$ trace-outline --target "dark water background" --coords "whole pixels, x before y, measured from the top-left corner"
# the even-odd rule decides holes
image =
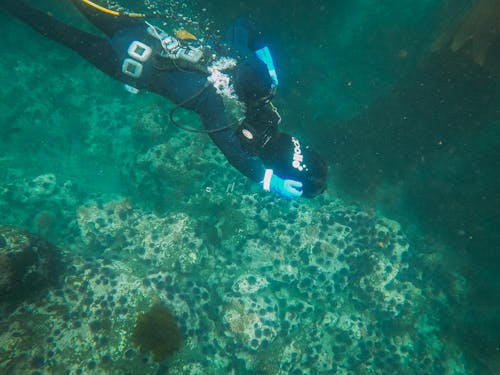
[[[471,357],[484,364],[500,357],[500,280],[497,273],[500,261],[500,2],[481,2],[491,7],[470,31],[472,40],[456,53],[447,47],[431,53],[432,42],[441,35],[454,31],[459,23],[479,1],[316,1],[288,1],[286,6],[280,1],[239,2],[240,6],[263,22],[277,51],[282,82],[280,104],[291,127],[320,147],[330,164],[335,186],[340,196],[375,208],[405,224],[408,229],[413,225],[425,228],[429,238],[446,243],[443,268],[455,268],[468,279],[467,299],[456,306],[453,316],[441,316],[443,327]],[[212,2],[207,7],[225,23],[241,11],[231,2]],[[481,66],[473,61],[474,48],[483,43],[488,45],[485,61]],[[490,38],[480,34],[481,25],[489,22],[484,19],[493,13],[497,27],[489,27]]]
[[[435,277],[436,284],[447,284],[440,269],[457,271],[467,279],[467,297],[440,317],[444,334],[457,343],[482,373],[493,373],[488,364],[499,361],[500,351],[500,248],[500,192],[500,2],[492,0],[480,1],[444,1],[440,0],[404,1],[339,0],[335,1],[216,1],[192,3],[193,14],[211,20],[211,32],[221,29],[238,15],[249,14],[261,23],[273,49],[281,84],[275,103],[280,109],[287,128],[317,147],[329,163],[333,184],[332,188],[340,197],[398,220],[410,234],[413,227],[427,234],[426,241],[442,244],[443,260],[428,277]],[[24,133],[24,151],[14,141],[19,130],[12,119],[22,116],[29,104],[19,99],[18,105],[2,107],[4,121],[0,129],[3,155],[19,155],[14,163],[29,173],[55,161],[36,160],[36,153],[50,153],[51,145],[47,144],[44,151]],[[116,170],[92,160],[79,160],[76,146],[67,145],[65,163],[79,165],[82,183],[98,191],[120,189]],[[2,41],[11,48],[2,53],[17,54],[19,59],[37,59],[42,67],[44,47],[26,37],[32,34],[1,12]],[[448,44],[432,52],[432,45],[442,35],[458,33],[457,25],[478,3],[488,3],[491,8],[469,28],[478,31],[459,51],[452,51]],[[91,69],[74,56],[66,55],[58,61],[50,60],[53,68],[61,67],[66,78],[74,74],[93,74]],[[85,138],[85,129],[75,126],[70,129],[58,130],[53,142],[71,139],[77,143]],[[84,24],[68,5],[55,4],[59,14],[71,21]],[[477,46],[487,45],[482,63],[474,62]],[[496,30],[479,32],[492,15],[496,20]],[[112,95],[116,90],[111,82],[104,82],[104,89]],[[92,174],[97,167],[101,178],[96,182]],[[69,107],[68,111],[77,125],[79,120]],[[3,168],[0,177],[7,178],[9,172]],[[37,74],[55,74],[46,68]],[[35,110],[26,116],[37,117]],[[50,98],[39,97],[42,104]],[[37,84],[35,73],[31,84]]]

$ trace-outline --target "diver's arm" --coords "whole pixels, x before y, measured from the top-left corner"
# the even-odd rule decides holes
[[[240,142],[236,136],[233,128],[229,128],[225,130],[209,133],[212,140],[225,156],[229,163],[244,175],[254,181],[258,183],[263,180],[265,172],[265,168],[262,162],[257,158],[252,156],[244,150]],[[195,110],[199,115],[204,126],[208,131],[221,128],[227,125],[227,121],[224,110],[224,105],[221,97],[210,89],[199,97]]]
[[[232,129],[209,134],[212,140],[225,156],[229,163],[247,177],[258,183],[262,182],[265,172],[265,168],[261,161],[245,152],[238,140],[235,136]]]
[[[225,37],[224,46],[230,49],[230,51],[240,56],[240,57],[245,56],[252,52],[264,47],[265,43],[262,37],[262,33],[257,30],[254,23],[247,18],[241,17],[229,26],[226,32]]]
[[[265,191],[270,191],[286,198],[296,198],[302,196],[302,182],[283,178],[275,173],[273,170],[266,167],[260,158],[254,157],[244,148],[234,129],[230,128],[225,130],[210,133],[211,138],[223,153],[229,162],[244,175],[256,182],[260,184]],[[217,94],[208,92],[206,96],[202,98],[200,103],[205,110],[198,112],[207,130],[222,128],[227,122],[225,117],[223,103],[221,99]]]
[[[258,30],[255,24],[247,18],[243,17],[236,20],[226,31],[225,40],[222,46],[224,53],[231,55],[235,55],[242,61],[257,58],[266,64],[272,83],[273,93],[278,85],[278,80],[274,62],[262,32]]]

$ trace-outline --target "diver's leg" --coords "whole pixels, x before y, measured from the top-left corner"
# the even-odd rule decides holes
[[[141,21],[127,16],[110,14],[103,10],[99,10],[93,6],[94,2],[88,2],[81,0],[71,0],[72,2],[85,17],[98,28],[103,32],[110,37],[114,35],[118,31],[141,23]]]
[[[104,38],[82,31],[69,25],[63,23],[46,13],[31,7],[22,1],[18,0],[0,0],[0,5],[7,9],[10,13],[21,20],[26,23],[42,35],[62,44],[76,52],[106,74],[116,78],[120,71],[120,65],[116,56],[108,40]]]

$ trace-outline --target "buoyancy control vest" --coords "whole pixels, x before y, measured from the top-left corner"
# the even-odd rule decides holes
[[[210,46],[199,43],[194,36],[188,40],[183,40],[169,34],[147,22],[143,25],[117,32],[111,39],[112,46],[121,65],[122,80],[126,83],[128,90],[135,93],[142,89],[147,88],[156,71],[181,70],[188,70],[197,71],[209,75],[207,65],[217,57]]]

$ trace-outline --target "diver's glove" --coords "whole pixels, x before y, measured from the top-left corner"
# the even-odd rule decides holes
[[[303,192],[302,189],[302,182],[297,181],[288,179],[283,179],[279,177],[274,174],[272,169],[266,169],[264,177],[262,184],[265,191],[271,191],[284,197],[289,198],[296,198],[301,196]]]

